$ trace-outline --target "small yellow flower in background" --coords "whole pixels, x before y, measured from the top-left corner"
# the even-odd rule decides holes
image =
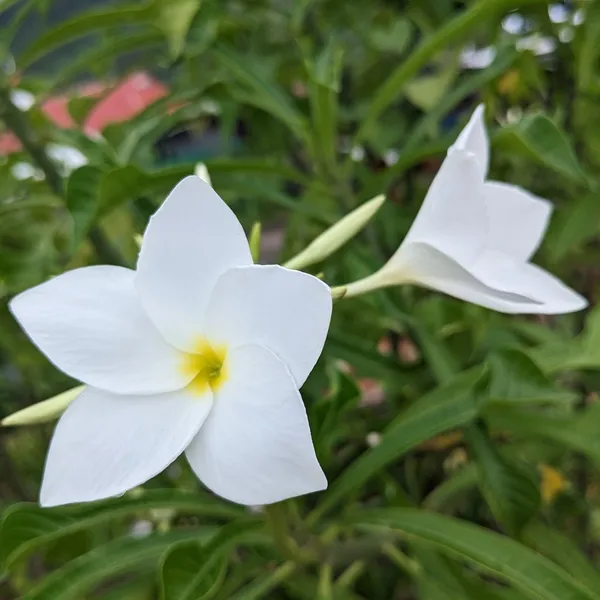
[[[119,496],[160,473],[184,452],[199,479],[216,494],[237,503],[251,505],[267,504],[325,488],[328,483],[315,455],[304,405],[299,391],[322,351],[331,317],[332,301],[330,288],[314,276],[273,265],[254,265],[244,231],[232,211],[208,184],[195,175],[182,179],[150,221],[144,235],[136,271],[115,266],[94,266],[71,270],[13,298],[9,308],[33,342],[58,368],[87,385],[65,411],[56,427],[47,458],[40,501],[45,507]]]
[[[545,504],[551,504],[557,496],[569,487],[569,481],[562,473],[553,467],[545,464],[540,464],[538,468],[541,480],[540,483],[540,491],[542,499]]]

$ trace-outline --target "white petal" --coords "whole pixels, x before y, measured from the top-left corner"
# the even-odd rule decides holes
[[[138,300],[134,285],[135,272],[128,269],[110,266],[94,266],[69,271],[15,297],[10,304],[11,310],[29,337],[56,366],[70,376],[93,386],[116,393],[153,393],[169,391],[183,387],[190,379],[181,370],[182,357],[180,352],[165,342],[144,312]]]
[[[468,264],[478,257],[487,239],[489,219],[483,195],[483,180],[475,159],[469,154],[458,150],[448,154],[432,183],[421,208],[403,244],[415,242],[423,242],[433,247],[462,264]],[[400,255],[399,251],[389,262],[395,263]]]
[[[435,248],[421,243],[416,243],[402,246],[402,258],[409,267],[412,282],[444,293],[459,299],[476,304],[501,312],[520,314],[527,313],[538,313],[537,308],[542,307],[528,297],[495,289],[485,284],[451,258],[446,256]]]
[[[332,303],[330,287],[311,275],[277,266],[257,266],[233,268],[221,276],[213,292],[207,313],[207,337],[212,341],[233,346],[256,344],[266,346],[285,362],[294,377],[298,388],[302,385],[316,362],[323,348],[331,317]]]
[[[244,346],[233,351],[227,358],[230,379],[215,394],[214,407],[199,433],[187,449],[186,455],[193,469],[203,483],[215,493],[231,501],[248,505],[267,504],[327,488],[327,481],[315,455],[305,409],[294,380],[282,361],[267,349],[259,346]]]
[[[515,261],[503,254],[486,251],[470,271],[481,281],[485,284],[503,292],[524,296],[530,298],[534,304],[530,310],[518,312],[528,312],[538,314],[560,314],[578,311],[587,306],[587,301],[580,295],[565,285],[558,279],[538,266],[530,263],[523,263]]]
[[[188,176],[177,185],[160,208],[151,219],[145,232],[138,262],[136,283],[143,305],[151,319],[169,342],[184,350],[191,350],[198,335],[203,333],[204,316],[211,292],[218,278],[223,272],[232,267],[252,264],[251,254],[243,229],[234,214],[209,185],[196,176]]]
[[[517,260],[526,261],[532,256],[540,245],[548,225],[552,209],[552,205],[547,201],[537,197],[518,187],[506,183],[494,182],[486,182],[484,187],[485,193],[485,199],[490,219],[490,233],[487,248],[504,253]]]
[[[159,474],[183,452],[200,428],[212,406],[212,395],[210,391],[201,397],[182,391],[150,396],[118,396],[88,387],[69,407],[57,425],[47,458],[40,501],[44,507],[96,500],[119,495]]]
[[[490,153],[489,146],[489,139],[484,122],[485,110],[484,105],[480,104],[473,113],[469,121],[456,140],[450,151],[459,150],[470,152],[475,156],[480,167],[482,176],[486,178],[489,167],[489,157]]]

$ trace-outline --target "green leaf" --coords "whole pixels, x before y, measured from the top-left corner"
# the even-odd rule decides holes
[[[478,481],[477,465],[472,463],[462,466],[449,477],[439,484],[424,500],[422,504],[423,508],[433,511],[442,512],[452,512],[453,503],[452,502],[457,495],[476,486]]]
[[[584,251],[586,243],[597,236],[600,231],[600,202],[597,192],[593,192],[557,211],[552,223],[545,245],[550,260],[557,263],[576,251]]]
[[[413,25],[409,19],[401,17],[381,27],[371,27],[368,32],[370,45],[380,52],[388,52],[396,54],[403,54],[410,41],[413,30]]]
[[[257,522],[240,520],[223,527],[219,532],[209,543],[203,546],[197,540],[184,542],[173,547],[168,551],[163,558],[160,571],[160,582],[161,600],[207,600],[215,595],[223,582],[227,566],[227,554],[231,547],[248,542],[254,543],[261,538],[257,536]],[[265,536],[265,540],[270,542],[269,538]]]
[[[60,24],[38,37],[27,49],[17,56],[17,64],[20,70],[24,70],[34,62],[55,49],[67,43],[98,31],[109,28],[119,28],[125,25],[140,24],[147,22],[150,16],[150,5],[137,3],[130,5],[121,5],[115,8],[96,10],[90,10]]]
[[[267,598],[269,594],[283,582],[291,576],[297,568],[296,564],[292,562],[287,562],[277,568],[273,571],[257,578],[251,583],[231,596],[230,600],[258,600],[261,598]]]
[[[338,122],[338,98],[343,60],[343,47],[332,39],[315,61],[304,60],[309,76],[309,83],[308,88],[315,143],[315,147],[326,168],[333,169],[336,161]]]
[[[498,52],[496,59],[489,67],[477,71],[467,76],[456,84],[454,88],[449,90],[410,130],[402,145],[401,159],[407,153],[412,153],[421,146],[424,139],[438,128],[441,120],[456,106],[463,100],[468,97],[474,92],[481,89],[487,84],[494,80],[507,71],[519,54],[513,45]]]
[[[224,578],[227,566],[226,556],[210,556],[198,541],[194,540],[177,545],[168,551],[163,560],[161,570],[161,600],[207,600],[216,594]]]
[[[98,216],[102,217],[106,215],[116,208],[129,201],[137,198],[144,194],[144,191],[151,187],[153,179],[156,177],[145,172],[135,165],[127,165],[112,169],[103,176],[100,183],[98,206]]]
[[[541,437],[586,455],[596,466],[600,466],[600,437],[597,433],[600,429],[600,405],[592,405],[583,412],[575,416],[553,415],[507,407],[490,409],[485,411],[485,418],[490,428],[502,431],[506,431],[529,438],[534,437]]]
[[[536,514],[539,510],[541,501],[539,489],[535,479],[535,470],[530,469],[498,452],[484,427],[480,424],[474,424],[465,430],[465,436],[471,453],[476,461],[481,489],[488,505],[497,521],[513,536],[518,536],[523,528]]]
[[[442,553],[465,561],[483,572],[498,578],[513,586],[527,597],[536,600],[598,600],[599,595],[575,579],[560,567],[536,552],[513,540],[497,533],[467,522],[417,509],[405,508],[396,509],[392,508],[361,512],[349,521],[358,525],[371,525],[395,528],[405,534],[407,538],[416,543],[424,543],[435,548]]]
[[[146,31],[117,38],[93,47],[70,60],[54,77],[52,83],[53,90],[62,87],[69,83],[78,75],[89,70],[89,66],[113,61],[129,52],[142,50],[152,46],[159,46],[163,41],[163,36],[157,31]]]
[[[424,111],[428,111],[437,106],[447,93],[458,74],[458,56],[455,52],[450,58],[443,61],[439,61],[438,68],[436,73],[424,75],[408,83],[405,87],[405,94],[412,104]]]
[[[184,49],[187,34],[196,14],[200,9],[203,0],[157,0],[154,5],[155,11],[155,23],[158,28],[162,29],[168,41],[170,55],[172,59],[178,58]]]
[[[537,521],[528,525],[523,532],[523,541],[543,555],[552,560],[570,573],[573,577],[587,586],[590,590],[600,590],[600,572],[581,551],[577,544],[564,534]]]
[[[491,379],[489,391],[489,401],[497,403],[512,402],[520,404],[553,403],[551,402],[566,403],[577,400],[578,395],[572,392],[558,389],[528,355],[517,349],[505,349],[492,353],[486,361],[490,367]]]
[[[406,88],[406,84],[439,52],[456,42],[465,43],[465,35],[473,29],[483,21],[500,12],[509,10],[513,6],[518,7],[523,3],[516,0],[490,0],[475,3],[430,35],[426,37],[409,57],[401,63],[375,92],[365,117],[356,135],[355,143],[357,143],[369,137],[379,117],[393,102],[397,101]]]
[[[596,307],[590,311],[587,317],[584,330],[581,334],[573,339],[548,343],[532,349],[528,350],[528,354],[544,372],[549,373],[585,369],[596,369],[600,367],[600,307]]]
[[[311,520],[315,520],[331,509],[339,502],[347,498],[348,494],[360,489],[371,478],[375,476],[387,465],[397,460],[416,446],[429,439],[444,432],[467,424],[477,415],[479,398],[476,389],[482,377],[482,369],[474,369],[458,375],[448,382],[423,397],[407,411],[394,420],[385,430],[380,443],[363,454],[350,465],[332,484],[311,516]]]
[[[100,183],[104,175],[104,170],[96,166],[85,165],[72,172],[67,182],[66,193],[66,199],[67,207],[73,220],[73,234],[71,248],[74,252],[87,234],[94,222],[99,208],[100,188]]]
[[[216,527],[206,527],[162,534],[154,534],[141,539],[133,538],[120,538],[98,547],[75,559],[51,573],[32,589],[22,596],[20,600],[80,600],[94,586],[105,580],[156,562],[167,548],[173,544],[185,540],[207,540],[214,535]]]
[[[297,137],[305,142],[309,139],[307,123],[304,117],[297,109],[290,98],[279,85],[275,82],[262,70],[258,64],[249,57],[240,55],[221,44],[214,51],[216,58],[236,79],[248,91],[241,96],[241,100],[258,107],[275,117],[288,126]]]
[[[197,493],[190,493],[174,490],[147,490],[139,497],[128,497],[91,504],[69,507],[46,509],[33,504],[16,504],[7,509],[0,524],[0,563],[4,568],[8,568],[20,559],[41,547],[68,535],[123,517],[153,509],[168,508],[186,513],[202,515],[215,518],[235,518],[247,514],[244,510],[216,500],[210,496]]]
[[[526,116],[515,124],[505,127],[498,131],[493,141],[499,147],[509,153],[519,153],[527,157],[532,158],[561,174],[579,183],[587,184],[587,179],[566,134],[549,118],[543,114],[539,113]]]

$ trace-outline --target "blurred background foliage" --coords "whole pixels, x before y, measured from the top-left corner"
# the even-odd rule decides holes
[[[203,491],[182,460],[146,486],[112,502],[41,511],[35,504],[52,425],[0,429],[0,598],[34,600],[130,599],[137,600],[257,599],[381,600],[520,599],[578,600],[600,598],[600,404],[600,311],[595,307],[600,271],[600,3],[594,1],[440,0],[161,0],[135,1],[1,0],[0,9],[0,411],[1,417],[76,385],[50,365],[20,331],[6,309],[11,295],[69,269],[98,262],[134,266],[138,247],[135,239],[171,187],[205,161],[216,190],[232,207],[246,228],[262,223],[261,262],[284,262],[347,212],[381,192],[389,198],[370,225],[349,244],[312,270],[333,287],[359,278],[379,268],[401,242],[446,151],[478,102],[485,102],[493,147],[492,178],[521,185],[556,204],[550,230],[536,259],[591,300],[588,312],[562,317],[508,317],[420,289],[392,289],[338,302],[324,355],[303,390],[318,455],[331,483],[326,493],[283,503],[265,521],[263,512],[230,505]]]

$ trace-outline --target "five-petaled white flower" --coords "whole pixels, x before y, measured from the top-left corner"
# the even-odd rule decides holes
[[[158,474],[184,452],[199,479],[216,494],[235,502],[251,505],[266,504],[326,488],[327,481],[315,455],[305,409],[299,391],[321,353],[331,317],[332,303],[329,287],[314,276],[276,266],[253,265],[246,237],[234,214],[209,185],[192,175],[179,183],[147,225],[136,271],[114,266],[94,266],[69,271],[14,298],[10,308],[30,338],[59,369],[88,385],[59,420],[48,454],[40,500],[45,507],[117,496]]]
[[[376,273],[348,286],[346,296],[356,295],[380,287],[410,283],[434,289],[463,300],[508,313],[560,314],[581,310],[587,305],[586,300],[549,273],[529,261],[541,243],[550,218],[551,204],[514,185],[486,180],[489,161],[489,142],[483,119],[483,106],[479,106],[447,155],[428,192],[418,215],[402,244],[386,265]]]

